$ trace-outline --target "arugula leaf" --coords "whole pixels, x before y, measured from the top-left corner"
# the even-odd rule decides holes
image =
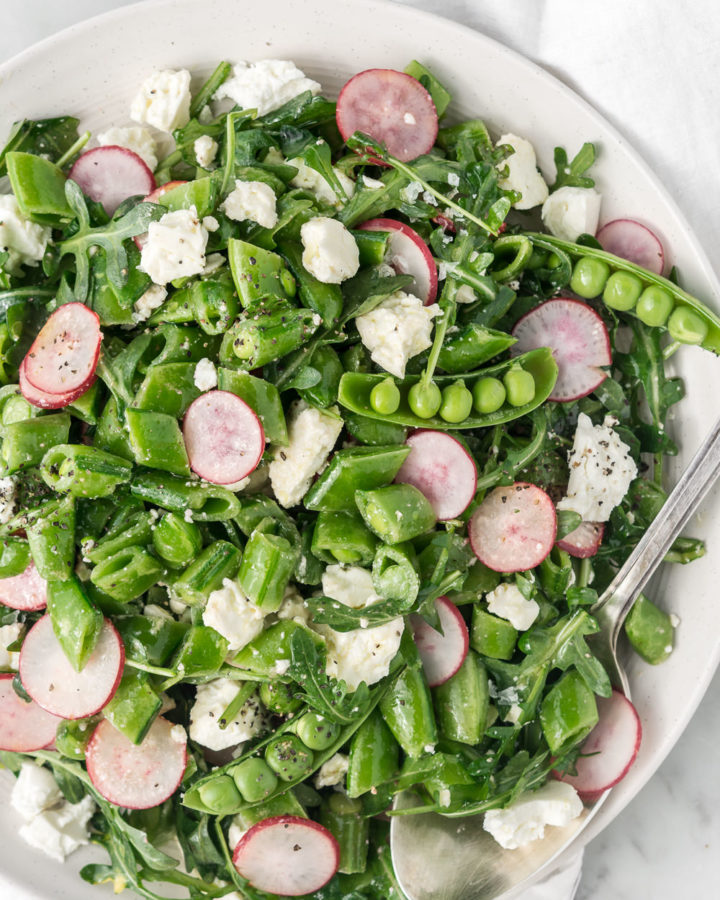
[[[332,165],[332,158],[330,146],[324,140],[317,140],[306,147],[300,155],[309,167],[320,174],[332,189],[339,201],[347,200],[348,196],[339,179]]]
[[[588,188],[594,187],[594,179],[583,174],[594,164],[596,157],[595,145],[586,141],[570,163],[563,147],[556,147],[554,153],[554,160],[556,168],[556,181],[550,188],[551,192],[565,186]]]
[[[0,176],[8,174],[5,159],[8,152],[21,151],[43,156],[54,161],[63,156],[77,140],[79,119],[69,116],[38,120],[22,120],[14,124],[9,139],[0,153]]]

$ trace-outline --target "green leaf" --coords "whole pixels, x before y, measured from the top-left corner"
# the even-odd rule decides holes
[[[79,120],[70,116],[61,117],[38,120],[22,120],[14,124],[8,141],[0,153],[0,176],[7,174],[5,159],[8,152],[21,151],[43,156],[56,162],[77,140]]]
[[[555,183],[550,187],[551,192],[565,186],[588,188],[594,187],[595,181],[584,173],[595,163],[596,153],[595,146],[591,143],[585,142],[572,161],[568,163],[567,152],[561,147],[556,147],[554,153],[554,159],[557,173]]]

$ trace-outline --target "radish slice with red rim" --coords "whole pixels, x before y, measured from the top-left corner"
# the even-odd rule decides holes
[[[217,484],[234,484],[249,475],[257,466],[264,452],[265,440],[264,430],[258,416],[244,401],[230,391],[212,390],[193,401],[186,412],[183,425],[183,434],[191,468],[204,480]]]
[[[421,658],[426,678],[430,687],[435,687],[449,680],[460,668],[467,655],[469,647],[469,636],[467,626],[458,608],[444,595],[435,600],[435,607],[438,613],[441,631],[436,630],[421,615],[413,614],[409,617],[415,643]]]
[[[37,611],[45,608],[47,604],[47,582],[39,574],[32,560],[24,571],[17,575],[0,579],[0,604],[13,609],[25,611]]]
[[[549,496],[536,485],[522,482],[517,482],[510,486],[496,488],[488,494],[469,520],[468,530],[471,546],[478,559],[492,570],[505,573],[511,573],[529,570],[540,564],[552,550],[556,538],[557,522],[555,508]]]
[[[597,239],[605,251],[634,263],[657,274],[662,274],[665,266],[665,255],[663,246],[658,237],[646,226],[634,220],[628,219],[618,219],[605,224],[597,233]]]
[[[105,619],[95,648],[84,668],[78,673],[70,664],[54,632],[50,616],[46,614],[31,628],[22,645],[19,668],[21,680],[28,694],[47,711],[67,719],[83,718],[99,712],[114,695],[121,678],[125,657],[123,644],[118,633],[109,620]]]
[[[0,750],[20,753],[43,749],[54,742],[58,725],[64,720],[48,712],[33,701],[27,702],[19,697],[11,685],[15,675],[11,674],[0,674]]]
[[[586,396],[598,387],[608,375],[601,367],[611,366],[612,361],[609,334],[601,317],[588,305],[575,299],[563,297],[547,301],[536,307],[518,320],[511,332],[518,342],[511,348],[511,355],[517,356],[530,350],[545,347],[551,348],[559,369],[558,378],[549,399],[554,401],[567,402]]]
[[[418,430],[409,436],[405,442],[412,449],[397,474],[394,481],[412,485],[422,492],[430,503],[438,519],[447,520],[460,516],[470,504],[475,495],[477,484],[477,471],[474,461],[461,442],[446,433],[430,430]]]
[[[576,763],[576,775],[554,773],[559,779],[572,785],[585,800],[594,800],[625,777],[637,756],[642,738],[642,728],[639,716],[634,706],[620,691],[613,689],[610,698],[597,698],[599,721],[582,745],[581,754]]]
[[[357,74],[346,83],[339,94],[336,107],[336,118],[339,131],[345,141],[357,131],[364,133],[385,146],[389,154],[404,162],[410,161],[428,152],[434,145],[438,129],[437,111],[430,95],[418,80],[402,72],[390,69],[369,69]]]
[[[453,220],[444,214],[438,214],[430,220],[435,224],[438,225],[448,234],[455,234],[457,229]]]
[[[603,523],[583,522],[578,527],[557,542],[557,546],[577,558],[589,558],[596,554],[602,542],[605,527]]]
[[[72,302],[61,306],[52,313],[38,334],[23,361],[24,376],[33,388],[40,393],[57,396],[59,404],[65,405],[83,394],[93,383],[100,352],[102,337],[99,316],[82,303]]]
[[[385,261],[389,265],[399,274],[408,274],[413,276],[413,281],[407,290],[422,300],[425,305],[431,305],[436,299],[438,283],[438,270],[428,246],[418,233],[409,226],[395,220],[386,218],[377,218],[365,222],[357,227],[362,230],[388,232],[390,233]]]
[[[26,370],[26,357],[21,363],[19,369],[19,386],[21,394],[31,405],[41,409],[60,409],[70,404],[78,396],[76,392],[60,393],[49,393],[38,389],[28,381]]]
[[[144,197],[155,189],[155,180],[152,172],[142,158],[131,150],[114,145],[109,145],[92,149],[84,153],[76,160],[69,173],[69,178],[77,183],[85,195],[94,201],[101,203],[108,215],[112,215],[120,204],[129,197],[138,196]]]
[[[90,738],[86,752],[87,772],[94,786],[103,797],[115,805],[131,809],[146,809],[157,806],[173,795],[181,783],[187,763],[187,736],[183,727],[159,717],[155,720],[139,745],[133,743],[106,719],[100,722]]]
[[[331,832],[316,822],[295,816],[286,815],[267,818],[252,826],[241,838],[234,850],[233,862],[238,872],[256,889],[281,896],[300,896],[320,890],[337,872],[340,859],[340,850],[337,840]]]

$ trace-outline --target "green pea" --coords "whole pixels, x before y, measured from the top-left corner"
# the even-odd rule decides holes
[[[260,687],[259,692],[259,697],[264,706],[269,710],[280,715],[285,715],[296,711],[301,705],[301,700],[295,697],[294,693],[290,686],[282,682],[263,682]]]
[[[371,391],[370,396],[370,404],[374,411],[382,415],[390,415],[396,412],[400,403],[400,392],[393,379],[388,377],[374,386]]]
[[[487,414],[492,413],[500,409],[504,404],[506,397],[506,390],[503,384],[500,380],[493,377],[485,377],[477,380],[473,388],[473,397],[475,410],[481,414]]]
[[[313,770],[314,755],[312,751],[304,745],[300,739],[292,734],[284,734],[268,744],[265,750],[265,760],[272,770],[284,781],[289,782],[307,776]]]
[[[199,796],[205,806],[215,813],[220,815],[232,813],[242,804],[243,800],[232,778],[228,775],[219,775],[212,780],[203,785],[199,789]]]
[[[258,757],[254,757],[245,760],[232,770],[232,776],[236,786],[246,802],[253,803],[258,802],[269,796],[276,789],[278,782],[277,777],[264,760]]]
[[[580,258],[574,268],[570,282],[570,288],[577,294],[587,300],[598,296],[602,293],[609,276],[609,266],[604,261],[588,257]]]
[[[338,725],[313,712],[308,712],[299,719],[295,728],[298,737],[312,750],[322,751],[331,746],[337,739],[340,729]]]
[[[524,370],[519,366],[515,365],[503,376],[503,381],[507,395],[507,400],[510,405],[514,407],[520,407],[532,401],[535,395],[535,382],[532,374]]]
[[[603,300],[608,307],[621,311],[628,311],[634,308],[642,292],[642,283],[638,277],[629,273],[619,271],[611,274],[607,281],[603,293]]]
[[[708,330],[707,323],[693,310],[684,306],[679,306],[671,314],[668,321],[668,331],[673,339],[682,343],[691,344],[700,344],[705,340]]]
[[[662,288],[653,285],[646,288],[640,296],[635,309],[635,315],[645,324],[652,327],[661,327],[666,323],[674,307],[674,301],[669,292]]]
[[[458,381],[444,388],[442,395],[442,404],[439,411],[441,418],[450,423],[458,423],[464,421],[469,415],[472,409],[473,395],[468,389],[462,381]]]
[[[408,396],[408,403],[413,413],[423,419],[428,419],[434,416],[440,408],[442,403],[442,395],[439,387],[433,381],[426,385],[419,381],[411,387]]]

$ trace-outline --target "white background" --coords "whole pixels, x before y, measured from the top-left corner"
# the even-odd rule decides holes
[[[517,50],[554,73],[603,113],[644,156],[673,194],[717,270],[720,237],[720,5],[716,0],[439,0],[404,0],[404,4],[437,13],[476,28]],[[720,878],[720,763],[720,679],[718,675],[683,737],[647,787],[585,851],[585,869],[577,900],[674,900],[679,897],[706,898],[716,897]],[[123,5],[129,0],[2,0],[1,62],[38,40],[77,21]],[[242,56],[240,34],[237,55]]]

